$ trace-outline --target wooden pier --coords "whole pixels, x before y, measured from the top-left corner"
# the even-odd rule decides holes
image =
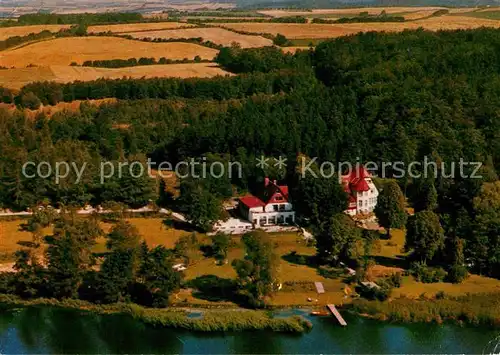
[[[342,326],[347,326],[347,324],[346,322],[333,304],[329,304],[325,307],[327,307],[329,311],[333,314],[340,324]]]

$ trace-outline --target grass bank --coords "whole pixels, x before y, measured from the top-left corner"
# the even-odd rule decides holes
[[[408,323],[415,322],[429,322],[441,323],[447,321],[452,321],[459,324],[478,325],[482,325],[500,328],[500,298],[498,293],[489,293],[487,294],[478,294],[456,297],[450,297],[442,296],[435,299],[423,299],[415,300],[402,297],[386,302],[359,300],[355,301],[351,306],[351,310],[358,314],[385,321],[391,321]]]
[[[273,318],[268,312],[248,310],[219,310],[203,311],[201,317],[190,318],[188,312],[182,310],[168,309],[152,309],[132,304],[125,304],[121,303],[108,305],[98,305],[78,300],[65,300],[61,301],[49,299],[23,300],[17,297],[8,295],[0,295],[0,306],[5,308],[24,307],[41,307],[46,306],[87,312],[100,315],[118,314],[131,316],[135,319],[154,326],[182,329],[201,332],[224,331],[267,330],[278,332],[301,333],[311,329],[312,325],[309,321],[299,316],[294,316],[286,318]]]

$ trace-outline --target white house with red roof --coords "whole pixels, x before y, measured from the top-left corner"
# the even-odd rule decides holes
[[[261,198],[251,195],[240,198],[238,208],[242,217],[251,222],[254,228],[281,225],[292,225],[295,221],[295,213],[289,198],[288,186],[284,185],[279,185],[274,181],[270,181],[267,177],[265,180],[264,191]]]
[[[345,191],[348,195],[348,208],[345,212],[350,215],[365,214],[373,212],[377,203],[377,200],[379,193],[375,185],[372,180],[372,177],[364,167],[358,164],[355,169],[351,170],[348,174],[342,176],[342,183]]]

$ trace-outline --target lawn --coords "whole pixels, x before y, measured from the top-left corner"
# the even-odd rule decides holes
[[[405,296],[409,298],[417,298],[423,295],[430,298],[434,297],[437,293],[442,291],[449,295],[456,296],[466,295],[468,293],[472,294],[500,292],[500,280],[490,278],[478,275],[471,275],[469,278],[460,284],[455,284],[443,282],[437,283],[425,283],[417,282],[412,276],[404,276],[402,287],[393,289],[392,297],[395,298]],[[386,240],[380,239],[380,249],[373,254],[374,258],[378,264],[382,264],[385,266],[376,265],[374,269],[381,273],[381,269],[402,268],[406,268],[407,264],[404,258],[407,254],[404,252],[405,238],[405,230],[393,229],[391,232],[391,238]]]
[[[404,254],[405,236],[405,232],[400,229],[391,229],[391,239],[380,239],[380,250],[373,254],[376,256],[379,256],[389,258],[399,258],[397,257]],[[383,236],[382,234],[382,238],[386,237],[385,236],[385,231]]]
[[[277,233],[272,235],[280,261],[279,278],[284,287],[271,298],[270,304],[276,306],[309,306],[313,307],[329,303],[340,304],[351,301],[351,297],[345,298],[344,289],[346,285],[341,278],[331,280],[320,275],[311,258],[315,253],[315,248],[309,245],[296,233]],[[410,276],[404,276],[402,288],[394,289],[392,297],[405,296],[411,298],[417,298],[424,294],[428,297],[434,297],[438,292],[442,291],[449,295],[457,296],[469,293],[500,292],[500,281],[472,274],[463,284],[438,283],[428,284],[417,282]],[[214,258],[205,256],[198,247],[190,251],[190,262],[185,273],[186,281],[204,277],[222,281],[230,281],[236,279],[236,274],[231,264],[233,260],[245,256],[240,236],[232,236],[233,244],[228,253],[228,262],[223,265],[217,265]],[[380,239],[380,246],[372,255],[377,264],[372,273],[375,278],[398,271],[403,271],[407,266],[403,251],[405,240],[404,230],[393,229],[391,233],[391,239]],[[145,241],[152,247],[160,245],[172,248],[180,237],[190,235],[192,232],[165,226],[162,218],[129,218],[129,222],[136,226]],[[20,230],[23,219],[13,221],[0,221],[0,262],[13,262],[13,253],[19,248],[18,241],[31,241],[31,234]],[[190,289],[184,289],[172,297],[177,303],[186,301],[190,304],[216,304]],[[100,237],[94,249],[97,253],[106,252],[105,237]],[[313,284],[316,280],[323,283],[326,293],[318,297]],[[197,234],[199,245],[210,245],[210,238],[204,234]],[[103,232],[108,232],[113,224],[102,223]],[[229,299],[221,302],[234,305]],[[307,301],[312,298],[313,302]]]
[[[153,247],[162,244],[168,248],[172,248],[177,240],[182,236],[190,234],[188,232],[164,226],[161,218],[131,218],[127,220],[135,226],[149,246]],[[19,241],[32,241],[31,233],[23,231],[20,228],[22,223],[25,223],[25,220],[18,220],[8,221],[2,220],[0,223],[0,261],[14,261],[13,253],[20,248]],[[94,248],[94,252],[100,253],[106,251],[105,245],[106,241],[105,237],[101,237],[97,239],[97,244]],[[109,232],[112,225],[108,223],[102,223],[102,227],[105,233]],[[50,234],[52,229],[48,228],[45,234]]]
[[[339,279],[334,280],[325,278],[319,275],[316,267],[307,265],[309,258],[315,254],[315,248],[307,245],[305,241],[296,233],[278,233],[272,235],[276,248],[276,252],[280,258],[279,280],[283,283],[283,288],[272,297],[270,304],[276,306],[301,305],[314,305],[332,303],[340,304],[343,300],[345,284]],[[228,264],[218,266],[213,258],[205,258],[200,252],[186,271],[186,280],[192,280],[207,275],[213,275],[223,279],[236,279],[236,274],[230,263],[235,259],[242,258],[244,254],[240,236],[234,236],[233,245],[228,254]],[[183,290],[176,296],[176,300],[186,300],[190,303],[205,304],[212,302],[194,296],[189,290]],[[326,293],[318,297],[313,281],[323,282]],[[290,256],[293,251],[298,258],[303,257],[305,264],[298,264]],[[202,236],[201,240],[208,244],[207,237]],[[308,298],[319,301],[311,303]]]

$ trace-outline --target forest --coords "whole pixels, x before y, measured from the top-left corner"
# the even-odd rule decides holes
[[[271,48],[257,49],[224,48],[216,59],[221,66],[240,75],[207,79],[180,79],[103,80],[65,84],[37,83],[28,85],[16,94],[4,90],[3,101],[13,101],[24,107],[82,99],[117,97],[119,101],[97,107],[84,103],[78,112],[58,112],[48,119],[42,112],[34,119],[26,117],[21,111],[0,111],[0,206],[20,210],[46,203],[69,206],[96,205],[114,201],[135,207],[152,201],[181,211],[199,223],[197,227],[207,229],[211,222],[221,217],[223,200],[237,192],[254,191],[265,175],[289,183],[301,222],[311,227],[320,246],[329,253],[317,255],[328,264],[354,260],[356,240],[372,238],[357,231],[342,213],[346,205],[346,197],[336,179],[301,179],[294,164],[289,164],[287,171],[263,170],[255,166],[256,156],[287,157],[289,162],[296,162],[298,156],[316,157],[317,161],[350,162],[423,162],[426,158],[439,163],[434,175],[425,179],[395,178],[395,172],[390,169],[382,182],[377,217],[386,229],[405,227],[408,233],[407,248],[413,250],[413,272],[423,280],[440,278],[440,272],[422,266],[442,267],[453,282],[461,282],[469,271],[500,278],[500,185],[496,172],[500,166],[500,79],[500,31],[488,29],[443,32],[407,31],[398,34],[366,33],[323,42],[313,50],[290,55]],[[58,184],[49,179],[27,178],[20,173],[25,161],[73,161],[96,168],[99,161],[177,161],[203,158],[225,162],[238,160],[243,166],[242,177],[200,180],[187,178],[180,181],[180,198],[167,195],[156,180],[147,177],[136,179],[129,174],[100,184],[94,169],[89,168],[78,185],[73,174]],[[461,161],[481,162],[480,179],[463,178],[452,163]],[[405,199],[416,215],[406,217]]]

